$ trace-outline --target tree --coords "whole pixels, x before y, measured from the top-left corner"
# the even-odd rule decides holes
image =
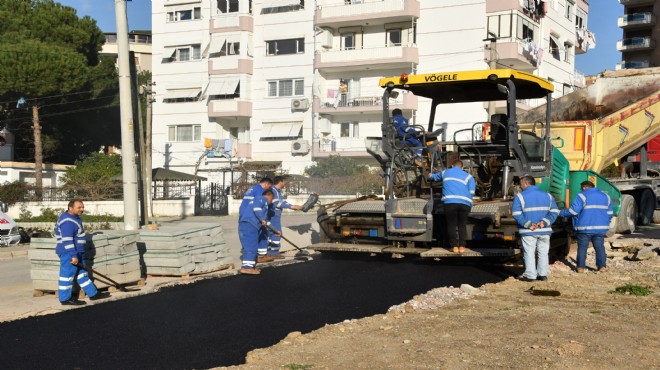
[[[13,107],[14,103],[5,103],[0,109],[5,122],[24,123],[31,116],[34,135],[34,151],[35,173],[37,192],[41,189],[41,170],[43,161],[40,116],[54,116],[72,108],[69,104],[95,99],[102,90],[95,89],[94,78],[99,76],[95,72],[99,64],[99,53],[105,38],[95,21],[89,17],[79,18],[73,8],[64,6],[51,0],[34,0],[28,1],[0,0],[0,83],[0,101],[8,101],[15,102],[24,97],[26,103],[24,107]],[[67,138],[67,145],[76,145],[77,135]],[[102,65],[100,69],[107,70],[108,65]]]
[[[318,161],[313,165],[306,167],[305,172],[308,176],[316,178],[325,178],[332,177],[351,176],[369,172],[369,168],[365,165],[361,165],[351,158],[343,157],[339,155],[331,155],[329,158]]]
[[[75,167],[69,167],[66,171],[62,178],[65,189],[70,191],[78,197],[94,200],[112,199],[122,195],[122,187],[121,178],[122,172],[121,157],[115,154],[93,153],[78,161]]]

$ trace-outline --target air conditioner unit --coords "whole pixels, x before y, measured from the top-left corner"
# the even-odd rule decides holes
[[[301,98],[303,99],[292,99],[291,102],[291,109],[294,111],[305,111],[309,109],[309,100],[305,98]]]
[[[303,139],[300,139],[296,140],[292,143],[291,152],[294,155],[306,155],[310,150],[310,146],[308,140]]]

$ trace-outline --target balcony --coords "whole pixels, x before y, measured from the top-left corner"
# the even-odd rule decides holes
[[[656,17],[650,12],[643,13],[638,13],[628,14],[618,18],[618,27],[628,29],[636,29],[648,27],[655,25],[656,21]]]
[[[231,13],[217,15],[210,20],[210,33],[217,33],[232,32],[243,31],[254,32],[254,20],[251,14]]]
[[[656,0],[619,0],[619,3],[625,6],[630,6],[649,5],[653,5],[655,1]]]
[[[518,39],[504,38],[503,39],[499,39],[496,45],[498,58],[498,64],[507,66],[516,69],[529,72],[533,71],[536,67],[537,63],[539,50],[534,42],[526,41]],[[484,50],[484,55],[486,59],[490,58],[490,50]]]
[[[339,155],[343,157],[363,158],[372,156],[366,151],[365,138],[359,138],[341,137],[337,138],[329,137],[330,138],[316,139],[313,143],[312,154],[313,158],[326,158],[332,155]]]
[[[252,117],[252,103],[251,101],[236,99],[228,99],[226,100],[210,100],[208,104],[208,117]]]
[[[417,46],[393,46],[391,47],[381,47],[346,50],[332,50],[321,52],[315,54],[314,64],[316,68],[322,69],[326,72],[339,72],[364,70],[375,69],[388,69],[401,70],[403,73],[411,70],[411,64],[419,64],[419,55]]]
[[[356,0],[350,1],[324,0],[317,8],[315,12],[315,25],[338,28],[343,26],[368,23],[370,26],[396,22],[410,22],[412,18],[420,18],[420,5],[418,0]]]
[[[649,62],[647,61],[624,61],[624,62],[616,64],[616,70],[625,69],[650,68],[649,67]]]
[[[633,51],[653,49],[655,46],[655,42],[649,37],[632,37],[634,38],[629,38],[617,41],[617,51]]]
[[[215,58],[211,58],[208,62],[209,65],[208,70],[210,75],[242,74],[253,75],[253,59],[246,56],[230,55]]]
[[[347,98],[346,101],[339,100],[335,109],[336,99],[324,99],[314,98],[314,112],[322,114],[335,115],[353,115],[357,113],[373,113],[382,114],[382,96],[375,95],[371,96],[363,96]],[[390,109],[399,108],[403,110],[417,110],[418,102],[417,96],[408,93],[402,94],[396,99],[390,99]]]
[[[235,157],[250,159],[252,158],[252,145],[249,143],[237,143],[237,151],[235,155]]]

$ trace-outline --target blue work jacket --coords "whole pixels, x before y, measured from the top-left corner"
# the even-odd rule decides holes
[[[552,228],[551,226],[559,215],[559,211],[554,198],[550,194],[539,189],[533,185],[529,185],[526,189],[519,193],[514,198],[512,208],[512,214],[519,226],[519,231],[520,235],[548,235],[552,234]],[[545,226],[542,228],[538,228],[532,231],[529,227],[543,220]]]
[[[55,225],[54,232],[57,240],[56,251],[57,255],[67,255],[73,258],[80,254],[84,253],[86,244],[86,237],[82,221],[78,216],[69,214],[68,212],[64,212],[59,218]]]
[[[476,186],[474,178],[469,174],[459,167],[453,167],[441,172],[433,173],[430,177],[431,180],[436,181],[442,181],[442,201],[446,204],[464,204],[471,207],[473,203],[472,199],[475,193]]]
[[[597,188],[587,188],[576,196],[570,207],[561,211],[560,215],[563,217],[572,217],[575,234],[590,234],[605,235],[609,229],[610,222],[613,215],[613,209],[611,199],[608,195]]]

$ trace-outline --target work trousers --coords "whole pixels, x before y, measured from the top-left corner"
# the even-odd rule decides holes
[[[586,268],[586,260],[589,243],[591,240],[596,254],[596,265],[598,269],[606,267],[606,261],[607,257],[604,245],[604,235],[590,234],[576,234],[578,248],[577,253],[577,268]]]
[[[59,255],[60,261],[60,268],[58,290],[58,297],[60,302],[64,302],[71,299],[74,278],[87,296],[92,297],[98,293],[96,288],[89,278],[87,271],[78,267],[70,263],[72,256],[63,254]],[[83,254],[78,254],[79,263],[84,265]]]
[[[273,231],[269,230],[269,234],[268,238],[269,244],[266,252],[270,255],[275,255],[280,253],[281,240],[281,236],[275,234]],[[277,213],[272,216],[271,220],[270,218],[271,225],[269,225],[278,231],[282,232],[281,221],[281,213],[279,216]]]
[[[264,227],[258,227],[248,222],[239,222],[238,233],[239,231],[239,237],[242,247],[242,268],[254,268],[256,265],[257,254],[262,255],[266,255],[268,239],[267,233]],[[259,253],[263,250],[263,254]]]
[[[448,240],[450,247],[466,246],[467,228],[467,220],[471,207],[463,204],[455,203],[444,204],[444,210],[446,219]],[[458,232],[458,239],[457,236],[457,230]]]
[[[548,276],[549,266],[549,257],[550,235],[526,235],[522,237],[525,271],[523,276],[530,279],[535,279],[539,276]]]

